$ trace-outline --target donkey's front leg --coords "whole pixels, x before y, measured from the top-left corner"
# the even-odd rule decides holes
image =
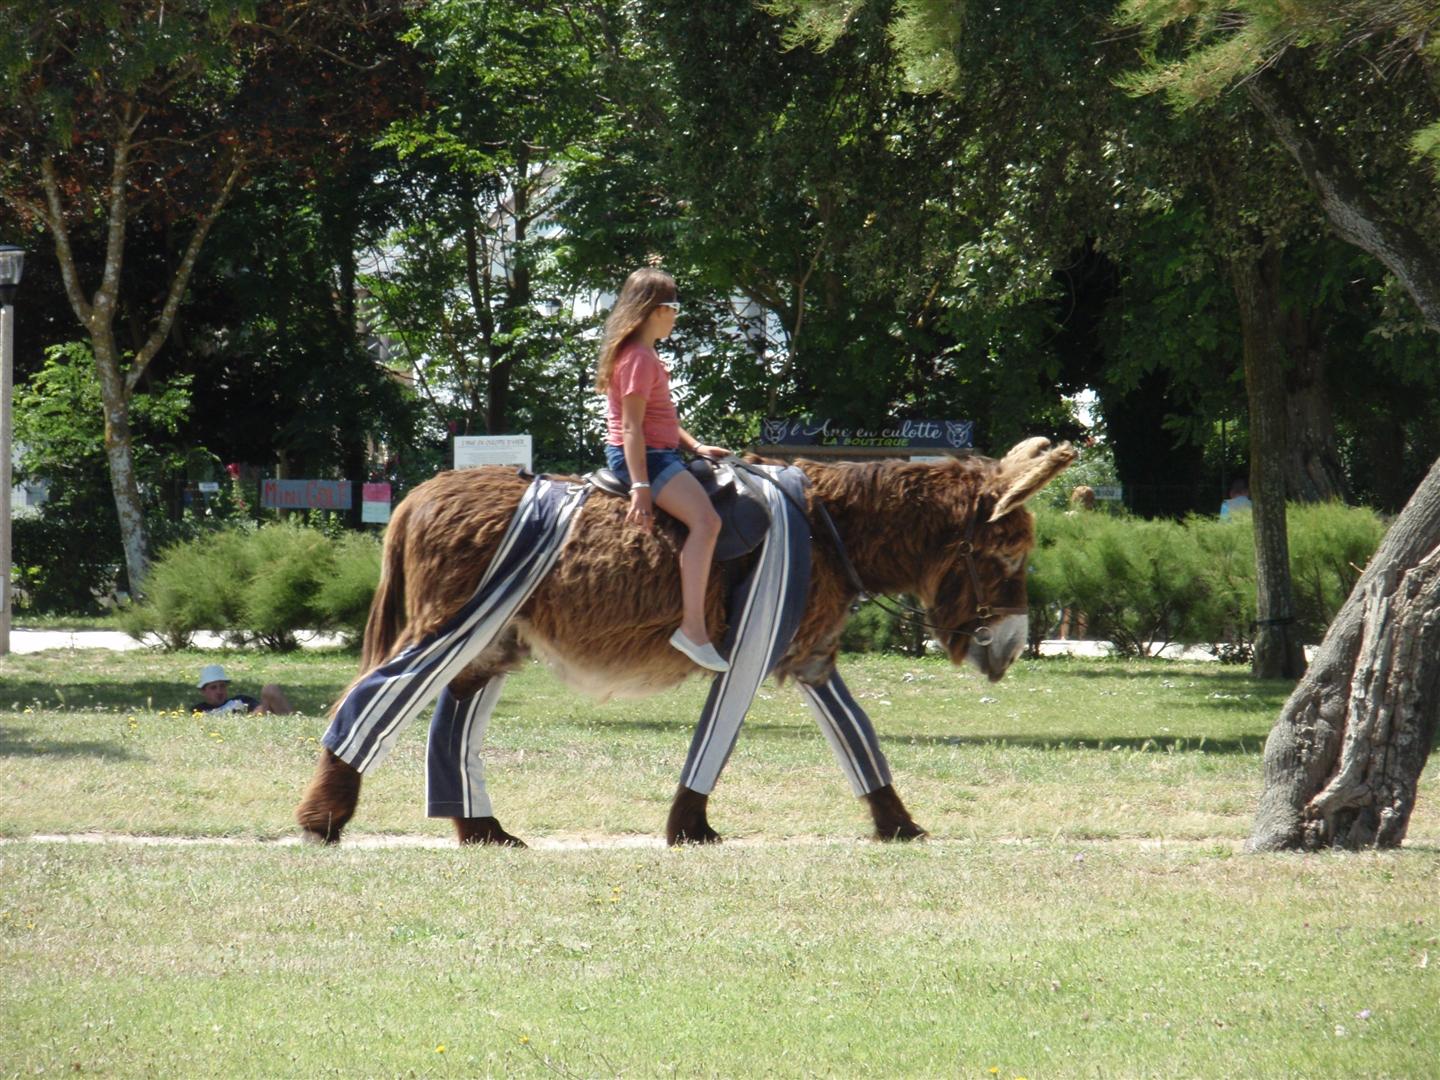
[[[315,772],[297,808],[296,819],[302,829],[302,837],[306,843],[338,844],[343,829],[355,812],[362,780],[360,772],[339,758],[328,748],[322,748]]]
[[[886,841],[918,839],[927,835],[926,831],[915,823],[894,789],[889,767],[867,714],[850,692],[838,672],[832,669],[820,684],[801,681],[797,684],[850,784],[853,793],[867,801],[875,824],[875,838]]]
[[[666,824],[666,839],[669,846],[681,844],[712,844],[721,842],[722,837],[709,826],[706,809],[709,796],[693,790],[681,784],[677,789]]]

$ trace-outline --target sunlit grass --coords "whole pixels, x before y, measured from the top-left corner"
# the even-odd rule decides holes
[[[867,844],[868,823],[793,688],[764,686],[711,804],[711,821],[733,841],[714,850],[562,846],[576,837],[656,841],[704,692],[700,683],[646,702],[588,703],[532,667],[512,678],[492,724],[489,780],[499,817],[512,832],[553,847],[528,851],[360,846],[377,833],[446,838],[449,823],[423,818],[423,717],[366,783],[348,849],[293,847],[292,808],[312,767],[326,707],[353,674],[354,658],[339,652],[285,656],[92,652],[0,659],[0,830],[14,839],[0,845],[0,1075],[65,1072],[128,1076],[825,1075],[848,1076],[1421,1076],[1433,1071],[1433,1032],[1440,1023],[1440,941],[1434,900],[1440,880],[1440,785],[1429,770],[1404,851],[1382,855],[1242,856],[1258,792],[1261,744],[1288,689],[1218,665],[1054,660],[1021,664],[999,685],[933,660],[850,659],[845,676],[878,725],[902,795],[934,839],[920,846]],[[200,664],[221,660],[240,688],[277,680],[306,711],[294,717],[198,719],[187,711]],[[177,846],[37,841],[34,835],[90,832],[271,841]]]

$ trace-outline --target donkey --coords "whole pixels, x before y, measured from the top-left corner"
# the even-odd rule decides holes
[[[842,733],[833,722],[825,732],[855,790],[868,804],[878,840],[909,840],[925,836],[896,793],[867,717],[846,691],[835,669],[840,634],[860,594],[912,594],[922,599],[926,624],[956,665],[968,661],[994,682],[1003,676],[1028,642],[1027,557],[1035,542],[1033,517],[1023,505],[1076,458],[1072,446],[1032,437],[996,460],[978,456],[934,462],[796,463],[808,479],[804,510],[811,524],[811,567],[806,602],[796,632],[771,673],[780,681],[795,680],[825,729],[828,711],[842,710],[851,726]],[[498,636],[448,684],[445,694],[475,701],[533,654],[545,662],[569,685],[597,696],[644,696],[673,686],[702,670],[667,643],[682,608],[675,564],[684,528],[662,515],[650,536],[625,526],[626,500],[597,494],[582,506],[575,529],[550,570]],[[365,632],[358,685],[370,672],[447,624],[479,584],[529,483],[523,476],[497,468],[443,472],[415,489],[396,509],[386,534],[381,576]],[[306,841],[337,843],[358,802],[362,774],[327,748],[296,812]],[[665,825],[668,844],[719,841],[707,818],[708,794],[680,784]],[[524,846],[490,814],[487,797],[479,813],[453,816],[459,842]],[[722,568],[715,569],[707,595],[707,623],[713,639],[721,640],[726,623]],[[845,765],[846,741],[868,752],[868,763]],[[820,525],[827,510],[835,528]]]

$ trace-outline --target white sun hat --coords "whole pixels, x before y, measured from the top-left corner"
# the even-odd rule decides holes
[[[222,666],[217,664],[202,666],[197,687],[202,689],[207,685],[213,682],[230,682],[229,677]]]

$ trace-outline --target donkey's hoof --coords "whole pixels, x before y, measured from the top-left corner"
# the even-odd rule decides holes
[[[924,829],[911,821],[895,825],[884,832],[877,828],[875,839],[885,842],[907,842],[925,839],[930,834]]]
[[[697,825],[687,827],[674,833],[667,829],[667,845],[672,846],[698,844],[718,844],[723,841],[723,837],[712,829],[707,823],[702,822]]]
[[[876,839],[883,841],[910,841],[920,839],[929,834],[914,822],[892,785],[886,785],[863,796],[869,806],[874,824]]]
[[[460,845],[488,845],[526,848],[527,846],[522,840],[506,832],[495,817],[484,817],[480,818],[453,818]]]
[[[714,844],[722,842],[722,837],[709,826],[706,811],[708,796],[681,785],[677,790],[666,824],[666,844],[671,847],[681,844]]]
[[[300,836],[303,844],[313,846],[322,846],[337,845],[340,840],[340,830],[330,832],[308,828],[302,828]]]

